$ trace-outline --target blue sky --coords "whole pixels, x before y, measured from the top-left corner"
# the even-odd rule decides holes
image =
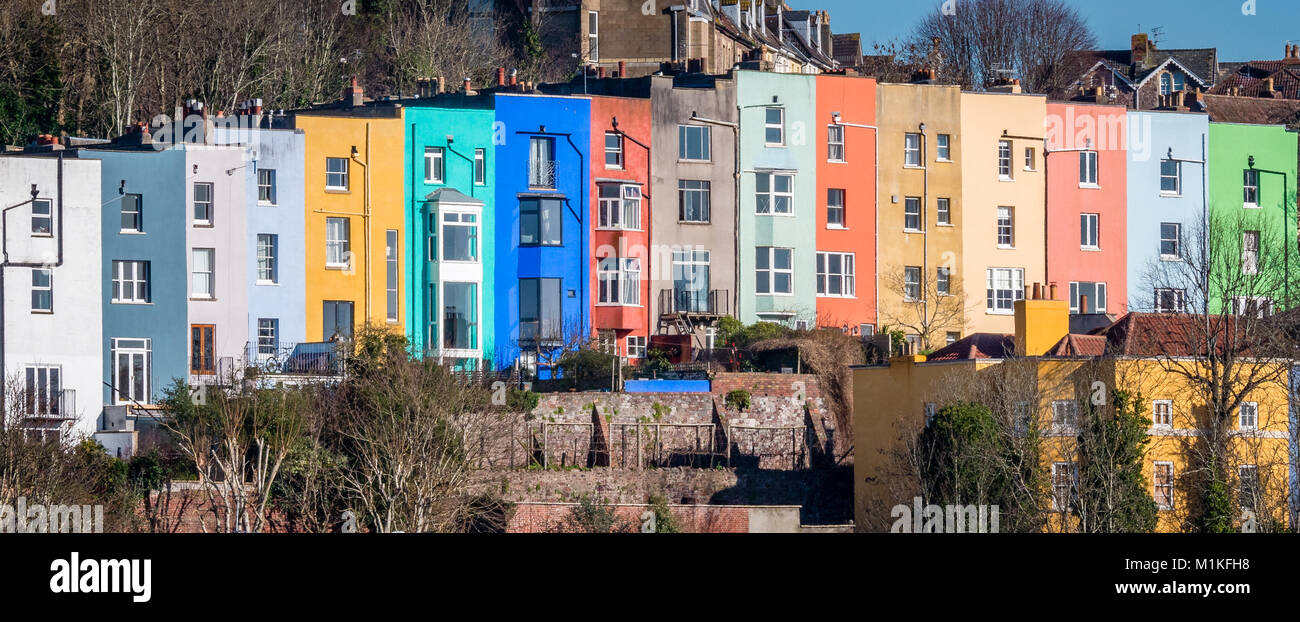
[[[1300,43],[1300,0],[1065,0],[1082,12],[1105,49],[1127,49],[1131,34],[1162,26],[1161,48],[1218,47],[1220,61],[1231,61],[1282,58],[1286,41]],[[792,8],[830,11],[832,29],[836,32],[860,32],[863,36],[864,53],[870,53],[870,43],[877,41],[886,41],[906,35],[919,17],[940,4],[940,0],[786,0]],[[1243,15],[1243,7],[1255,9],[1253,15]]]

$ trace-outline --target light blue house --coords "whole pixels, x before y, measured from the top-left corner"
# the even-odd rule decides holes
[[[1208,116],[1200,113],[1153,111],[1129,111],[1128,116],[1128,289],[1129,311],[1179,311],[1202,308],[1203,302],[1197,288],[1185,285],[1187,271],[1184,260],[1203,249],[1199,240],[1205,230],[1208,206],[1206,199],[1209,128]]]
[[[256,122],[235,128],[216,127],[216,143],[238,145],[245,149],[245,163],[243,167],[246,239],[245,258],[247,281],[248,303],[246,315],[248,340],[244,355],[246,364],[255,364],[259,361],[283,361],[296,344],[306,341],[304,310],[305,306],[304,187],[304,134],[302,130],[261,128]]]
[[[772,321],[795,326],[816,321],[816,161],[816,85],[814,76],[751,71],[737,71],[737,87],[740,118],[739,275],[739,317],[743,322]]]

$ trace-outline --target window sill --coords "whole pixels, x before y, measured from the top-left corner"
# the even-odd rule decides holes
[[[1162,191],[1158,194],[1162,198],[1181,198],[1183,195],[1179,192],[1173,192]]]
[[[147,232],[136,230],[120,230],[119,233],[123,235],[145,235]]]
[[[833,225],[829,224],[824,227],[828,230],[843,231],[849,231],[849,228],[847,226],[837,225]]]
[[[836,299],[853,300],[857,298],[856,295],[847,295],[827,294],[819,293],[815,295],[818,298],[827,298]]]
[[[713,160],[706,159],[702,160],[692,159],[686,159],[680,158],[676,161],[680,164],[711,164]]]
[[[1014,310],[990,310],[986,309],[986,315],[1014,316]]]
[[[195,297],[191,296],[188,300],[192,302],[215,302],[219,300],[214,297]]]
[[[904,233],[919,234],[924,234],[925,232],[924,230],[916,229],[904,228],[903,231]]]
[[[436,260],[430,260],[430,263],[443,263],[463,265],[478,265],[480,262],[476,259],[470,259],[466,260],[462,259],[448,259]]]
[[[605,170],[614,170],[621,171],[626,169],[623,166],[619,165],[607,165],[605,166]]]
[[[795,214],[791,213],[763,212],[756,212],[756,216],[763,216],[782,217],[793,218]]]
[[[142,306],[151,305],[154,303],[147,301],[140,301],[118,300],[110,300],[110,304],[131,305],[138,306]]]
[[[261,207],[277,207],[278,205],[277,203],[271,202],[258,201],[257,205]]]
[[[1184,260],[1181,256],[1167,255],[1162,254],[1159,259],[1164,262],[1183,262]]]
[[[774,293],[760,292],[756,292],[755,295],[758,296],[784,297],[792,297],[795,295],[792,293]]]
[[[595,305],[599,308],[643,308],[645,305],[626,303],[601,303],[599,302]]]
[[[949,158],[936,158],[935,162],[938,163],[952,163],[955,161]]]
[[[214,228],[214,225],[210,223],[195,222],[193,225],[194,228],[205,228],[210,229]]]
[[[327,187],[323,190],[329,194],[350,194],[350,190],[346,188],[337,188]]]
[[[1009,177],[999,177],[999,182],[1014,183],[1016,179]]]
[[[921,165],[912,165],[904,164],[902,168],[906,169],[921,170],[925,170],[926,167]]]
[[[445,185],[445,181],[440,179],[425,179],[424,182],[427,185]]]
[[[41,233],[33,232],[30,237],[37,238],[52,238],[54,237],[52,233]]]
[[[828,158],[827,163],[832,164],[847,164],[849,163],[845,160],[841,160],[829,159]]]
[[[51,310],[40,310],[34,309],[30,312],[33,314],[42,315],[53,315],[55,311]]]
[[[704,220],[678,220],[676,224],[683,225],[710,225],[712,221]]]
[[[1081,183],[1077,186],[1081,189],[1096,189],[1098,190],[1102,188],[1097,184]]]
[[[764,148],[785,148],[788,146],[783,143],[764,143]]]
[[[997,245],[997,250],[1014,250],[1017,248],[1011,245],[1002,245],[1001,244]]]
[[[1081,246],[1080,249],[1081,251],[1094,252],[1099,252],[1102,250],[1096,246]]]
[[[937,221],[936,226],[944,227],[948,227],[951,228],[956,226],[953,223],[949,222],[938,222]]]
[[[326,270],[347,270],[351,267],[347,264],[328,264],[324,265]]]
[[[1261,206],[1259,204],[1249,203],[1244,203],[1242,207],[1245,209],[1261,209]]]
[[[595,231],[616,232],[631,232],[640,233],[645,231],[643,229],[635,228],[608,227],[597,227]]]
[[[273,281],[256,281],[254,286],[278,286],[280,283]]]

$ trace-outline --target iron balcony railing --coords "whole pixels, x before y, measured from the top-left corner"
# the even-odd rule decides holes
[[[539,189],[555,189],[558,169],[557,163],[553,160],[530,160],[529,165],[529,187]]]
[[[335,376],[342,375],[346,342],[279,342],[270,343],[248,342],[245,349],[245,359],[247,367],[258,373],[268,375],[312,375]]]
[[[661,315],[682,314],[729,315],[729,290],[699,290],[675,289],[661,289],[659,297],[659,306]]]
[[[62,389],[51,393],[41,390],[30,393],[24,392],[22,399],[25,415],[28,420],[60,421],[73,419],[77,417],[76,394],[75,389]]]

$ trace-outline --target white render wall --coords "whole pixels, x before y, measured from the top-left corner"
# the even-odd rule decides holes
[[[184,145],[177,148],[186,150],[186,206],[186,294],[188,298],[189,326],[204,324],[214,325],[215,361],[219,373],[226,372],[221,363],[222,358],[231,359],[231,371],[242,371],[244,367],[241,362],[248,337],[247,311],[248,307],[246,207],[246,174],[242,168],[250,164],[244,148],[236,146]],[[192,296],[193,276],[193,252],[195,248],[215,248],[215,297],[209,301]],[[193,201],[195,182],[213,183],[213,221],[211,227],[195,225]],[[190,385],[209,384],[215,378],[190,376]],[[190,346],[188,333],[185,343]]]
[[[0,156],[0,209],[29,200],[32,183],[37,184],[40,197],[52,199],[53,237],[32,237],[30,204],[9,211],[5,231],[10,263],[46,263],[52,266],[53,313],[32,313],[31,267],[6,267],[3,292],[5,375],[9,380],[23,377],[27,365],[58,365],[60,370],[62,388],[76,390],[75,420],[71,425],[74,436],[90,436],[97,428],[103,393],[101,249],[100,161],[64,158],[63,264],[57,267],[58,237],[57,156]]]

